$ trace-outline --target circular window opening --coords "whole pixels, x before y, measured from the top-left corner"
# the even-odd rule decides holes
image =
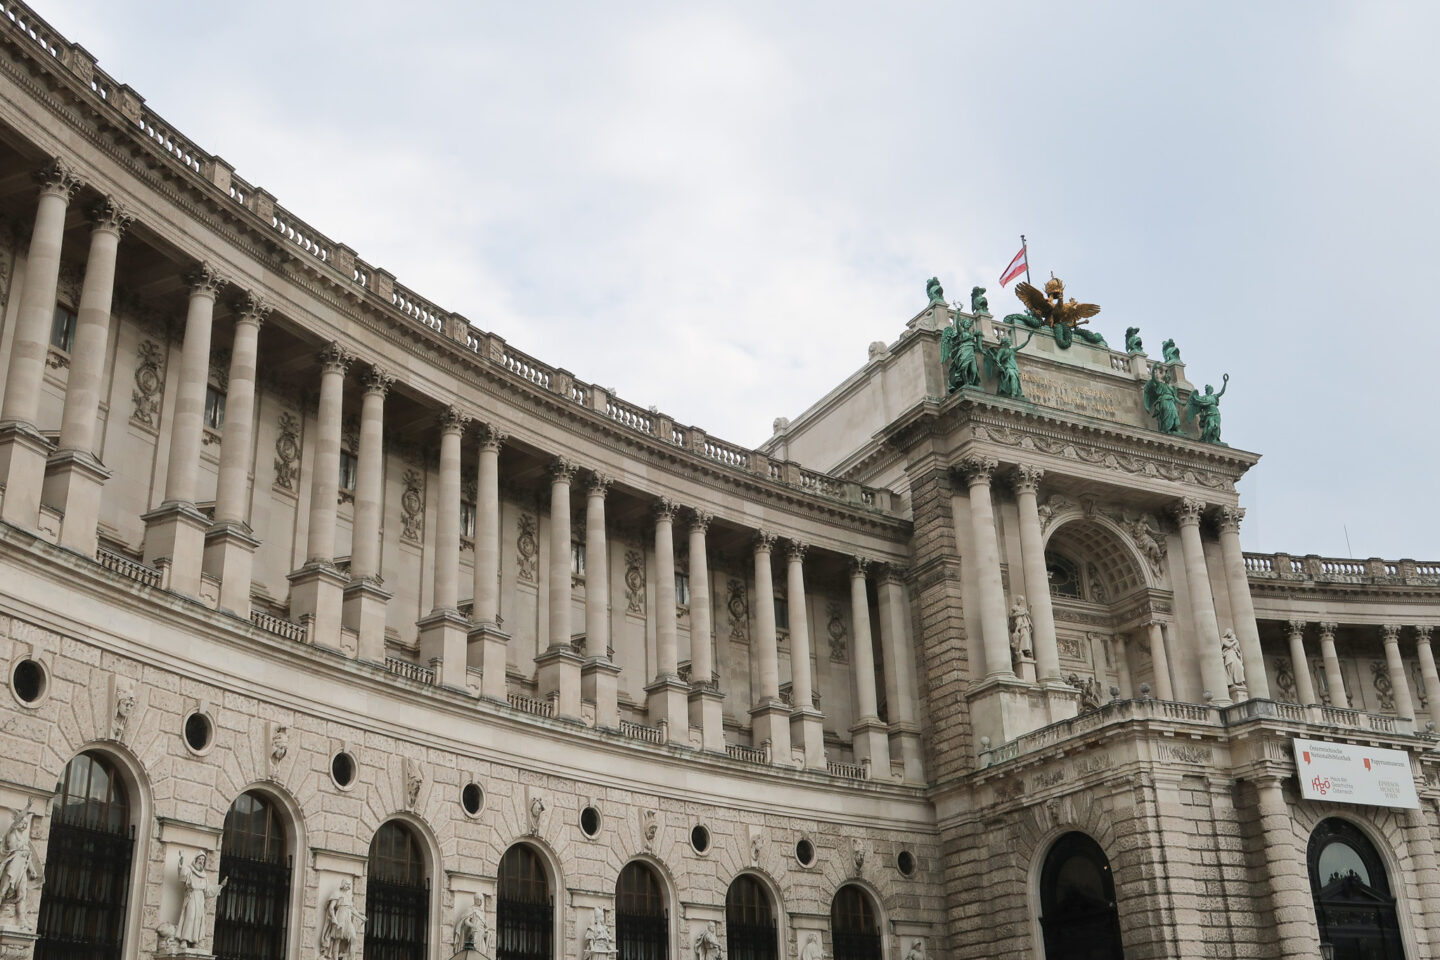
[[[916,861],[914,856],[909,850],[902,850],[897,857],[897,866],[900,873],[906,877],[910,877],[914,875],[916,868]]]
[[[12,673],[12,683],[15,694],[24,704],[34,704],[43,697],[46,687],[46,678],[44,668],[34,659],[25,659],[17,663]]]
[[[797,843],[795,849],[795,855],[798,862],[805,867],[809,867],[813,865],[815,861],[815,851],[812,842],[808,839],[802,838]]]
[[[208,749],[211,745],[213,734],[213,727],[210,720],[204,714],[197,712],[189,715],[185,721],[183,733],[186,745],[194,752],[199,753]]]
[[[484,793],[478,784],[471,782],[462,788],[461,797],[462,808],[466,814],[473,817],[479,814],[483,808],[484,800]]]
[[[708,849],[710,842],[710,837],[707,829],[702,825],[697,825],[692,828],[690,836],[690,841],[693,849],[698,853],[705,853]]]
[[[332,760],[331,769],[332,777],[336,784],[343,788],[348,787],[353,782],[355,775],[355,764],[352,758],[345,752],[338,752]]]
[[[601,818],[599,811],[593,806],[586,806],[580,813],[580,824],[582,831],[587,837],[594,838],[600,830]]]

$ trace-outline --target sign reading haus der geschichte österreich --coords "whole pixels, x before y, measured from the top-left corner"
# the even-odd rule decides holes
[[[1408,755],[1405,751],[1294,738],[1293,745],[1302,794],[1306,799],[1414,809],[1419,807]]]

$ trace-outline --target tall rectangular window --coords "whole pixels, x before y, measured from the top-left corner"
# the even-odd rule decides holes
[[[50,339],[50,345],[68,353],[73,349],[74,339],[77,321],[76,314],[72,312],[66,307],[57,303],[54,314]]]
[[[784,630],[788,631],[789,627],[788,606],[788,599],[777,597],[774,601],[775,622],[777,630]]]
[[[223,428],[225,417],[226,392],[213,385],[207,385],[204,415],[204,426],[217,432]]]
[[[340,489],[353,492],[355,488],[358,471],[358,460],[355,454],[342,450],[339,459],[339,483]]]
[[[462,536],[474,538],[476,529],[476,506],[474,502],[462,501],[460,515]]]
[[[581,541],[571,541],[571,570],[572,576],[581,577],[585,576],[586,558],[586,553],[585,544]]]
[[[688,574],[676,572],[675,577],[675,594],[677,604],[684,605],[688,605],[690,601],[690,580]]]

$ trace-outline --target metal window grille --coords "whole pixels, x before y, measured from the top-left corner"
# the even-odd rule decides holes
[[[668,960],[669,926],[663,891],[653,870],[641,863],[633,862],[624,867],[617,882],[615,925],[617,960]]]
[[[222,857],[219,876],[227,885],[217,902],[213,953],[218,960],[282,960],[285,955],[292,861],[288,856],[282,863],[242,857],[227,852]]]
[[[497,897],[496,960],[552,960],[553,916],[553,900],[548,897],[541,901]]]
[[[847,885],[840,888],[832,902],[831,921],[833,960],[882,960],[881,937],[874,910],[866,894],[855,885]]]
[[[365,931],[364,954],[366,960],[426,960],[429,922],[429,882],[414,884],[382,880],[372,875],[367,881],[366,902],[368,917]]]
[[[727,960],[778,960],[778,931],[768,896],[757,880],[743,874],[733,882],[727,896],[726,915]]]
[[[120,960],[134,841],[133,828],[123,827],[118,830],[93,827],[63,819],[64,807],[57,806],[50,830],[43,891],[34,954],[36,960]]]

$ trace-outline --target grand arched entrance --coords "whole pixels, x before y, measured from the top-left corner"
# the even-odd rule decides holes
[[[1046,960],[1124,960],[1113,879],[1108,859],[1095,841],[1084,833],[1072,832],[1061,836],[1047,854],[1041,873],[1040,887],[1041,917]]]
[[[1337,818],[1330,818],[1321,822],[1312,833],[1308,846],[1308,867],[1321,943],[1332,946],[1334,960],[1403,960],[1404,956],[1396,908],[1382,859],[1373,845],[1355,825]]]

